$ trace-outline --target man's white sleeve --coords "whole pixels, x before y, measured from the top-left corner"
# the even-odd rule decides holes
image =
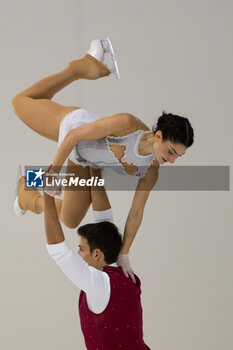
[[[46,245],[48,252],[52,258],[56,261],[57,264],[66,275],[75,285],[86,293],[87,297],[88,306],[90,310],[96,313],[99,313],[103,311],[107,305],[110,297],[110,280],[108,275],[104,272],[88,265],[81,257],[78,253],[73,250],[64,241],[58,244]]]

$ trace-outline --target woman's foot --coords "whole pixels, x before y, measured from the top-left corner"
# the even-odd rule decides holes
[[[106,76],[110,75],[111,73],[114,74],[117,79],[120,79],[119,71],[114,51],[111,42],[109,38],[103,38],[101,39],[96,39],[91,41],[90,47],[86,55],[82,59],[73,61],[69,64],[68,68],[70,68],[75,79],[87,79],[94,80]],[[103,63],[105,59],[107,53],[109,55],[112,62],[112,69],[108,68],[108,66]]]
[[[92,56],[88,54],[86,54],[82,59],[76,60],[71,62],[68,67],[72,72],[76,79],[82,79],[95,80],[102,77],[109,76],[110,74],[111,73],[106,65],[100,62],[95,58]]]
[[[19,209],[21,209],[23,215],[24,214],[25,214],[27,210],[29,210],[37,214],[39,214],[43,211],[41,209],[37,207],[36,202],[38,198],[42,196],[40,192],[36,189],[34,189],[26,190],[26,180],[25,176],[21,176],[18,182],[18,197],[15,199],[18,201]]]

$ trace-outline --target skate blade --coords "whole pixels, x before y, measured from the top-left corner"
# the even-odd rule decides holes
[[[20,208],[18,200],[18,182],[20,178],[21,177],[23,176],[22,172],[22,168],[21,164],[18,168],[17,176],[16,181],[16,185],[14,195],[14,204],[13,206],[15,214],[20,217],[20,216],[24,216],[22,215],[26,214],[27,210],[24,210]]]
[[[112,44],[109,38],[104,38],[100,39],[100,40],[103,47],[104,53],[105,53],[109,54],[113,65],[111,69],[109,69],[112,74],[118,79],[120,79],[119,69],[118,66],[116,58]],[[104,55],[101,61],[103,64],[104,57]]]

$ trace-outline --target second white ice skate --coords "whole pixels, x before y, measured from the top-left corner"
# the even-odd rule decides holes
[[[115,54],[113,48],[112,44],[109,38],[102,38],[100,39],[96,39],[92,41],[89,49],[87,53],[94,57],[99,61],[103,63],[104,63],[105,59],[105,55],[107,54],[110,56],[113,66],[109,69],[112,74],[117,78],[115,79],[120,79],[120,76],[117,62]]]

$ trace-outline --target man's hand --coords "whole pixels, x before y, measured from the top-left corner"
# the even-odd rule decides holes
[[[135,280],[134,272],[131,266],[128,254],[119,254],[118,257],[117,262],[118,266],[121,266],[124,274],[128,279],[129,275],[135,284],[136,282],[136,278]]]

